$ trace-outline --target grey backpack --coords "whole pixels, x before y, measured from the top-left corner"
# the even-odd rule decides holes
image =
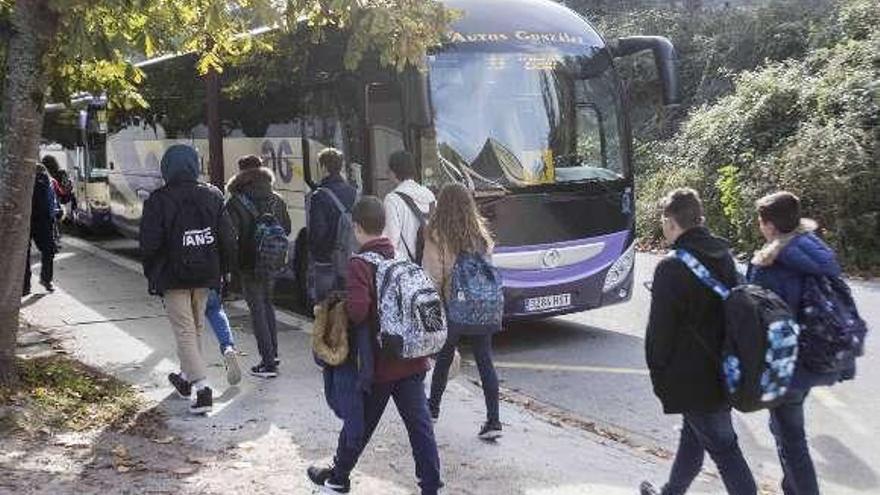
[[[430,356],[439,352],[445,344],[447,336],[447,327],[442,298],[433,283],[421,267],[407,260],[387,259],[377,253],[367,252],[356,256],[376,267],[375,282],[379,323],[379,346],[384,354],[401,359],[409,359]]]
[[[339,199],[330,189],[322,187],[316,190],[316,194],[324,193],[330,198],[339,212],[334,238],[333,250],[328,263],[314,262],[313,267],[313,290],[312,299],[317,303],[322,301],[330,292],[345,290],[348,263],[351,256],[356,250],[357,243],[354,234],[354,227],[352,219],[352,212],[344,207],[343,203]]]

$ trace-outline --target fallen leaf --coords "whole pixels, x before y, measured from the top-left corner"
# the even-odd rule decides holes
[[[181,467],[173,469],[171,473],[178,475],[190,475],[196,472],[196,467],[186,466],[185,467]]]
[[[124,464],[119,464],[115,466],[116,471],[120,473],[126,473],[130,471],[131,467]]]
[[[209,456],[192,456],[187,458],[187,462],[194,464],[206,465],[212,462],[213,458]]]
[[[121,458],[127,458],[129,454],[125,446],[121,445],[118,445],[110,452],[114,455]]]
[[[169,444],[173,442],[176,438],[173,436],[165,436],[167,437],[157,438],[152,440],[154,443],[159,444]]]

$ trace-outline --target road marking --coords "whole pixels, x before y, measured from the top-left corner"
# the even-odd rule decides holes
[[[831,411],[842,420],[842,423],[846,425],[858,434],[870,437],[874,433],[870,431],[864,426],[865,421],[859,418],[854,414],[850,410],[845,403],[835,396],[833,392],[827,388],[822,388],[816,387],[811,390],[811,395],[823,406]]]
[[[496,368],[547,371],[560,371],[586,373],[597,373],[618,374],[648,376],[648,370],[633,368],[606,367],[598,366],[561,365],[545,363],[531,363],[497,362],[493,363]],[[470,366],[476,366],[476,362],[469,360],[463,360]]]
[[[110,252],[81,239],[70,237],[66,237],[64,242],[69,245],[112,263],[125,269],[141,274],[143,269],[141,264],[132,260]],[[276,308],[276,316],[277,320],[288,326],[299,329],[307,334],[311,334],[311,329],[312,323],[309,319],[282,309]],[[231,306],[244,311],[249,311],[244,301],[237,301],[230,304]]]

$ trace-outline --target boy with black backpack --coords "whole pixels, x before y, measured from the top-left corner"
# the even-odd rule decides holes
[[[397,182],[395,189],[384,197],[384,206],[387,220],[384,235],[393,243],[397,258],[406,259],[421,265],[424,249],[426,224],[437,200],[431,190],[416,182],[417,170],[411,153],[407,151],[397,151],[389,159],[389,166]]]
[[[308,214],[308,238],[310,273],[309,297],[314,304],[321,303],[331,290],[345,290],[345,280],[348,261],[356,246],[351,218],[351,211],[356,199],[357,191],[342,176],[344,161],[342,153],[334,148],[329,148],[322,151],[318,156],[319,165],[327,174],[318,187],[310,196]]]
[[[167,150],[161,161],[161,171],[166,184],[151,194],[145,203],[140,229],[140,245],[145,275],[148,280],[150,294],[162,296],[176,340],[181,372],[170,374],[168,378],[181,397],[189,398],[194,389],[197,397],[190,407],[192,414],[204,414],[212,410],[213,394],[207,382],[207,371],[200,347],[200,337],[204,327],[206,305],[210,289],[220,289],[222,274],[226,273],[227,261],[235,258],[235,247],[231,226],[222,214],[223,196],[217,188],[198,182],[200,163],[198,155],[193,148],[183,145],[174,145]]]
[[[394,260],[394,250],[391,241],[381,235],[385,226],[385,214],[382,203],[375,197],[362,197],[352,210],[355,232],[360,248],[359,253],[351,258],[348,271],[346,308],[353,332],[366,327],[372,347],[372,383],[360,385],[370,391],[363,394],[363,417],[361,441],[352,443],[346,433],[347,425],[343,428],[332,466],[328,468],[310,467],[306,473],[313,483],[335,493],[348,493],[350,489],[350,475],[380,420],[390,398],[394,401],[408,432],[422,495],[435,495],[441,487],[439,457],[424,389],[424,379],[429,367],[427,356],[439,351],[445,341],[445,322],[442,311],[442,302],[428,277],[418,266],[406,261]],[[399,303],[406,306],[400,313],[394,311]],[[390,304],[379,304],[380,299],[384,302],[392,301],[395,295],[400,296]]]
[[[278,355],[276,319],[272,298],[275,277],[285,270],[289,245],[288,238],[291,231],[291,222],[285,202],[273,189],[274,175],[257,156],[249,155],[238,160],[239,172],[227,183],[227,190],[230,196],[226,203],[225,211],[235,229],[239,253],[237,271],[251,316],[254,333],[262,361],[251,368],[251,375],[264,378],[275,378],[278,373]]]
[[[639,487],[642,495],[665,495],[684,494],[701,470],[705,452],[709,454],[717,466],[728,493],[735,495],[756,495],[757,488],[749,467],[739,447],[722,379],[721,364],[722,347],[725,335],[725,318],[722,299],[695,276],[686,264],[676,257],[667,257],[657,265],[652,286],[652,302],[646,337],[646,358],[655,393],[662,403],[665,414],[683,414],[683,423],[679,446],[668,481],[661,491],[646,481]],[[702,203],[697,193],[689,188],[671,191],[662,202],[662,231],[672,250],[688,252],[728,288],[737,284],[737,273],[728,242],[714,236],[704,226]]]
[[[784,191],[764,197],[757,202],[758,223],[767,244],[754,255],[749,272],[750,281],[777,293],[797,316],[800,329],[799,352],[794,380],[786,400],[780,405],[770,410],[770,428],[775,438],[784,476],[782,487],[785,495],[817,495],[819,490],[815,469],[809,452],[804,425],[804,402],[811,388],[851,379],[855,376],[855,358],[862,354],[866,328],[855,307],[849,289],[841,278],[841,268],[832,249],[814,233],[817,228],[815,221],[801,218],[799,197]]]

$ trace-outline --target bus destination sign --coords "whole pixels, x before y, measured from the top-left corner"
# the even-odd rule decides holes
[[[564,45],[587,46],[591,44],[585,36],[571,34],[563,32],[534,32],[523,30],[518,30],[510,33],[501,32],[477,33],[463,33],[455,31],[448,33],[448,41],[457,44],[500,43],[508,44],[511,43],[520,43],[554,45]]]

